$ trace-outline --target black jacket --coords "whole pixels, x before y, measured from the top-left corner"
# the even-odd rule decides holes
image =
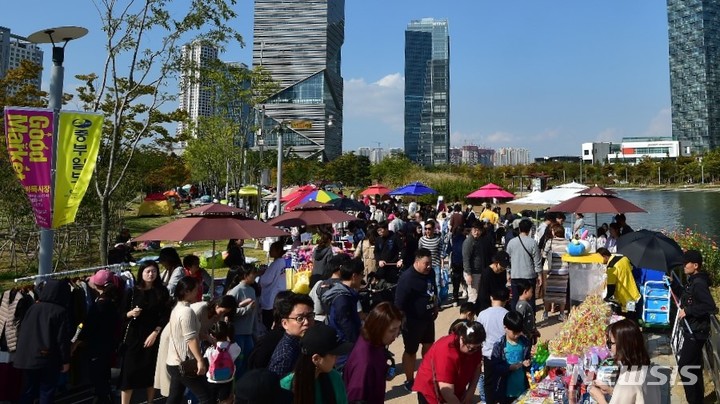
[[[401,255],[403,251],[403,243],[400,239],[397,234],[393,232],[391,232],[385,237],[377,237],[376,240],[374,249],[376,262],[383,261],[394,264],[401,259]],[[400,269],[395,265],[387,265],[384,267],[378,267],[376,274],[376,278],[392,283],[397,283],[400,271]],[[407,263],[403,263],[405,266]]]
[[[696,339],[707,339],[710,333],[710,316],[718,313],[718,309],[714,301],[709,289],[711,283],[709,276],[706,272],[699,272],[690,276],[681,296],[681,308],[685,311],[687,323],[685,327],[689,326],[693,334]]]
[[[70,363],[70,346],[71,332],[68,311],[71,293],[68,283],[64,280],[56,280],[50,279],[40,292],[40,300],[29,308],[21,325],[17,345],[17,349],[14,359],[14,366],[19,369],[37,369],[48,368],[60,370],[61,365]]]

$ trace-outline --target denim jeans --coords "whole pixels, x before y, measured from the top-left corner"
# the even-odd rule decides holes
[[[238,335],[240,334],[234,336],[235,341],[241,349],[241,353],[235,362],[235,380],[238,380],[244,373],[247,369],[247,360],[254,347],[254,341],[252,335]]]
[[[191,390],[200,404],[210,404],[210,395],[209,388],[207,384],[207,380],[205,376],[193,377],[185,377],[180,375],[179,366],[174,366],[166,365],[169,374],[171,379],[169,390],[169,394],[166,402],[169,404],[179,404],[183,403],[184,393],[186,387]]]
[[[54,402],[54,396],[60,373],[60,369],[34,369],[30,370],[24,370],[25,386],[20,401],[23,404],[29,404],[33,403],[39,398],[39,404],[48,404]]]

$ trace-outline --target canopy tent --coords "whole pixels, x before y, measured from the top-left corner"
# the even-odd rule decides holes
[[[514,198],[514,194],[505,190],[500,186],[493,183],[490,183],[483,186],[477,190],[471,193],[466,196],[468,198],[494,198],[503,199]]]
[[[173,205],[166,196],[160,193],[155,193],[153,194],[148,194],[146,198],[143,200],[138,208],[138,217],[149,216],[169,216],[175,213]]]
[[[549,200],[543,196],[543,192],[535,190],[529,194],[523,197],[507,202],[508,204],[529,205],[534,205],[549,206],[555,204],[555,201]]]

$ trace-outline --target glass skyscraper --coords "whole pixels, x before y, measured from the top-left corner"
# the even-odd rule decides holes
[[[672,139],[692,142],[694,151],[714,149],[720,145],[720,3],[716,0],[668,0],[669,51],[671,90],[672,120]]]
[[[410,21],[405,32],[405,114],[404,119],[405,127],[404,138],[405,154],[413,161],[423,165],[449,164],[449,116],[450,112],[449,93],[449,37],[447,20],[437,20],[430,18]]]
[[[297,124],[286,130],[285,144],[296,155],[307,158],[332,159],[342,154],[343,81],[341,70],[341,50],[344,40],[344,0],[255,0],[254,20],[253,65],[263,67],[280,86],[280,91],[264,102],[266,114],[264,125],[265,131],[264,144],[268,146],[276,145],[276,128],[280,122],[295,121],[309,121],[311,125]]]

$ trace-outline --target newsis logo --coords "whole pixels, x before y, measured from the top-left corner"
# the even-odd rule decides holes
[[[669,383],[671,386],[679,382],[679,385],[695,385],[699,380],[693,372],[702,368],[699,366],[690,365],[681,367],[677,366],[667,366],[653,365],[651,366],[621,366],[619,373],[616,373],[612,379],[613,384],[621,383],[623,385],[665,385]],[[593,382],[591,377],[585,374],[580,367],[576,367],[571,376],[573,385],[580,381],[588,385]],[[678,379],[678,375],[687,380],[686,383]]]
[[[92,122],[88,119],[84,119],[79,118],[72,120],[72,125],[76,128],[80,128],[84,129],[88,128],[92,126]]]

